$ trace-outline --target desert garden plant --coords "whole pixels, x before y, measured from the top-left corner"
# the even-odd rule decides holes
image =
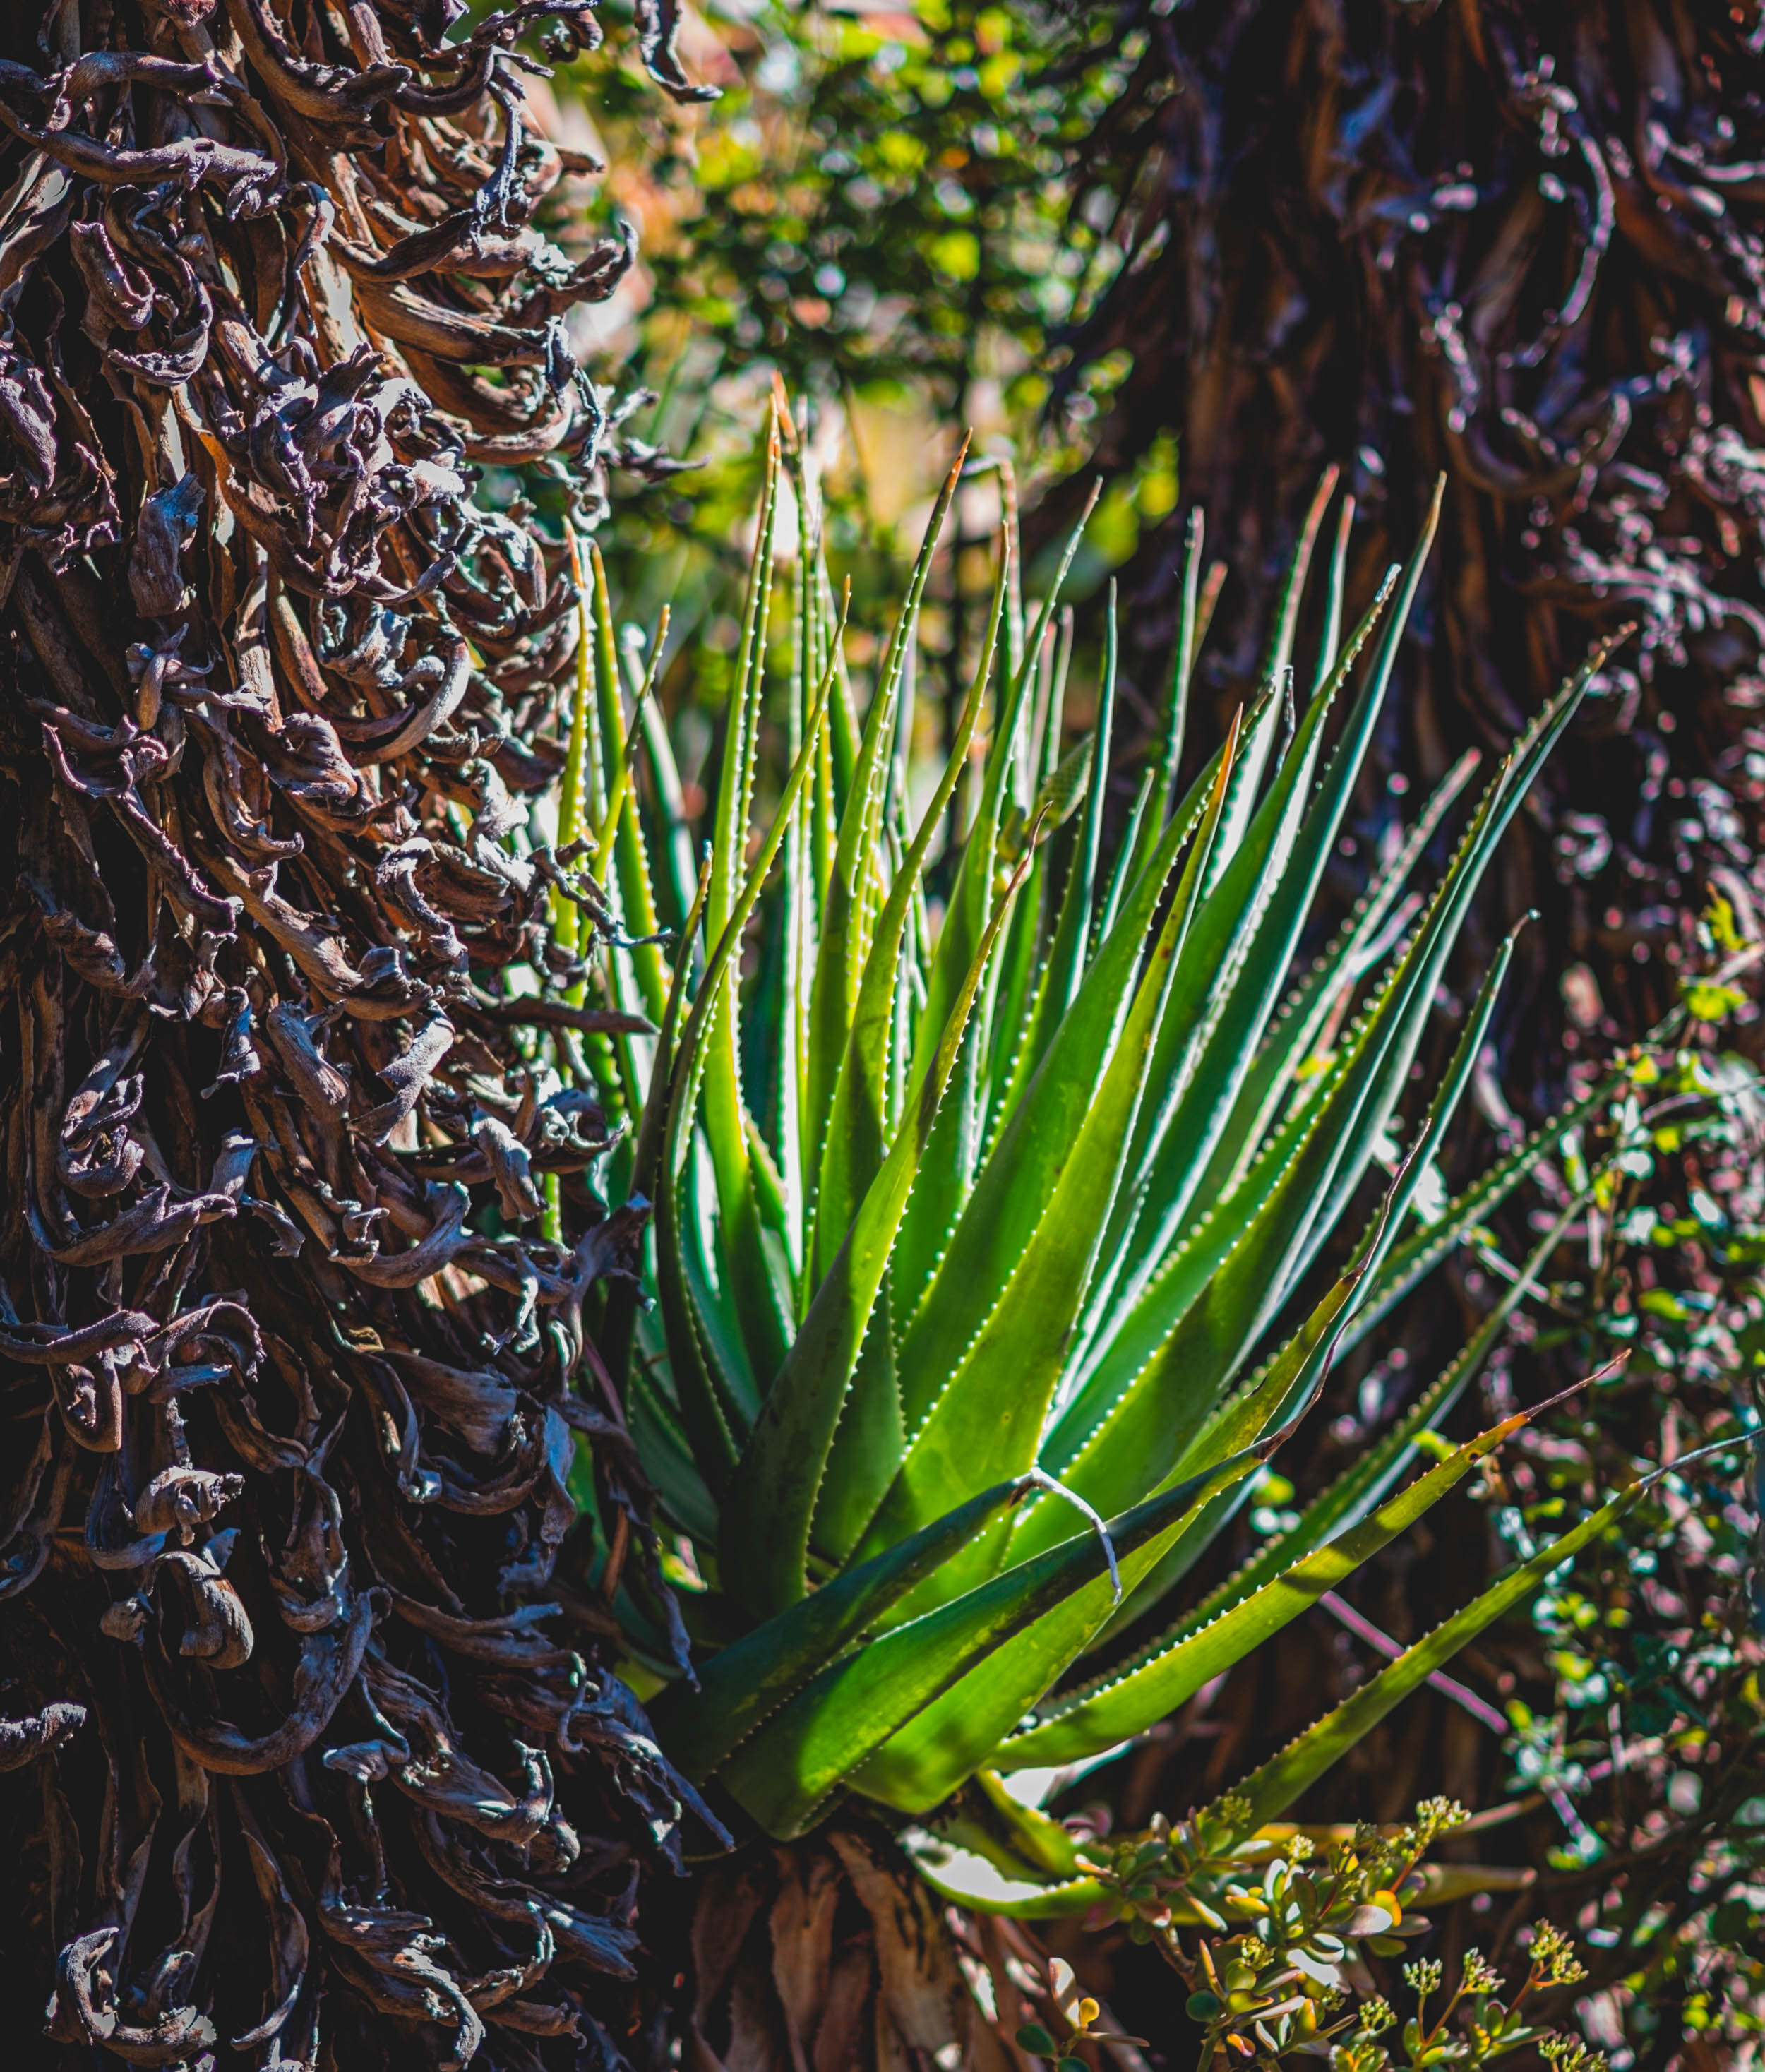
[[[0,1383],[15,1432],[0,1540],[0,1827],[20,1869],[0,1899],[0,2007],[41,2062],[541,2065],[667,2054],[636,1975],[640,1878],[728,1843],[721,1819],[788,1841],[803,1904],[830,1850],[865,1907],[936,1931],[936,1880],[970,1912],[1141,1906],[1150,1868],[1095,1860],[1001,1780],[1113,1746],[1262,1640],[1491,1456],[1522,1412],[1397,1481],[1526,1290],[1525,1274],[1413,1411],[1245,1572],[1146,1647],[1130,1630],[1177,1589],[1314,1398],[1335,1348],[1366,1330],[1537,1161],[1536,1142],[1444,1206],[1429,1179],[1506,968],[1498,956],[1423,1108],[1401,1118],[1428,1020],[1482,871],[1588,681],[1570,683],[1520,738],[1426,895],[1408,889],[1471,773],[1458,769],[1332,941],[1316,940],[1319,888],[1390,684],[1426,538],[1347,635],[1344,555],[1331,559],[1323,652],[1295,684],[1293,650],[1321,493],[1252,696],[1183,787],[1189,684],[1206,609],[1197,539],[1166,728],[1124,834],[1105,815],[1116,683],[1106,656],[1088,746],[1066,740],[1072,639],[1048,600],[1026,629],[1007,526],[981,664],[931,799],[910,800],[901,750],[919,608],[953,475],[866,704],[854,697],[806,469],[778,415],[703,869],[652,682],[632,684],[590,529],[612,462],[656,469],[572,353],[564,318],[621,278],[629,242],[574,240],[557,195],[588,167],[523,116],[521,79],[594,38],[587,7],[79,0],[1,23],[0,837],[8,846],[1,1064]],[[1379,1714],[1635,1498],[1594,1509],[1198,1819],[1208,1879],[1265,1874],[1269,1825]],[[778,757],[766,708],[776,552],[792,467],[798,545]],[[686,95],[667,8],[639,5],[638,43],[656,80]],[[656,1695],[652,1721],[611,1662]]]
[[[634,1285],[611,1289],[599,1340],[680,1551],[689,1646],[627,1610],[633,1646],[666,1684],[650,1704],[660,1745],[736,1823],[788,1840],[849,1803],[887,1808],[937,1888],[975,1906],[1033,1914],[1095,1908],[1106,1896],[1071,1835],[1014,1797],[1002,1777],[1087,1761],[1139,1733],[1275,1632],[1426,1511],[1524,1421],[1524,1412],[1457,1447],[1401,1490],[1402,1467],[1458,1398],[1531,1280],[1525,1271],[1409,1413],[1240,1574],[1148,1643],[1124,1654],[1117,1637],[1173,1592],[1314,1399],[1331,1355],[1437,1264],[1608,1087],[1412,1230],[1409,1223],[1491,1014],[1508,952],[1483,977],[1443,1077],[1406,1124],[1398,1113],[1450,953],[1483,868],[1604,652],[1553,699],[1495,774],[1430,890],[1411,894],[1430,844],[1471,772],[1461,765],[1327,944],[1309,934],[1319,884],[1389,684],[1429,535],[1346,632],[1341,545],[1326,581],[1324,646],[1296,683],[1293,633],[1334,478],[1313,502],[1256,691],[1180,796],[1187,686],[1202,629],[1197,531],[1163,743],[1109,858],[1101,800],[1115,684],[1106,646],[1090,734],[1068,750],[1061,723],[1072,656],[1051,595],[1024,627],[1009,524],[997,538],[992,615],[956,739],[928,798],[909,802],[898,743],[920,596],[962,461],[951,472],[860,721],[843,664],[844,622],[818,552],[814,482],[777,413],[706,853],[690,894],[680,868],[679,782],[663,729],[625,716],[610,601],[598,580],[575,738],[584,750],[560,835],[588,830],[629,937],[607,962],[610,1004],[656,1025],[619,1035],[594,1062],[606,1100],[630,1111],[625,1215],[654,1215],[652,1309]],[[1628,1508],[1627,1491],[1537,1550],[1231,1794],[1231,1839],[1247,1844],[1407,1692]],[[781,704],[789,754],[763,824],[750,824],[761,771],[780,524],[796,530]],[[654,937],[669,899],[691,905],[669,968]]]

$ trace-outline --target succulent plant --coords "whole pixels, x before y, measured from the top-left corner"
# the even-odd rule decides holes
[[[1601,657],[1562,688],[1495,772],[1431,890],[1409,889],[1475,759],[1458,767],[1327,944],[1316,943],[1319,889],[1396,663],[1432,526],[1345,631],[1343,527],[1327,580],[1322,651],[1297,681],[1294,629],[1334,477],[1312,503],[1258,685],[1184,788],[1186,697],[1204,610],[1196,526],[1162,749],[1105,856],[1114,654],[1105,647],[1092,731],[1070,749],[1061,724],[1071,652],[1055,620],[1060,569],[1026,631],[1009,525],[998,535],[990,619],[946,763],[914,812],[897,746],[927,573],[964,462],[948,479],[859,723],[842,659],[843,624],[817,548],[815,487],[776,416],[709,843],[669,975],[654,944],[611,956],[610,1005],[655,1016],[656,1037],[619,1036],[599,1069],[634,1116],[628,1206],[654,1206],[652,1310],[627,1286],[612,1293],[601,1342],[627,1388],[639,1447],[703,1588],[688,1601],[695,1638],[652,1708],[660,1742],[687,1773],[775,1838],[801,1835],[846,1794],[924,1819],[976,1775],[1082,1762],[1142,1731],[1302,1611],[1458,1483],[1524,1416],[1451,1447],[1403,1490],[1403,1465],[1458,1399],[1529,1279],[1520,1280],[1413,1410],[1227,1587],[1125,1659],[1117,1638],[1172,1593],[1316,1398],[1334,1350],[1372,1326],[1528,1170],[1543,1139],[1409,1227],[1494,1007],[1512,942],[1485,974],[1439,1083],[1403,1121],[1424,1030],[1478,878]],[[604,595],[592,768],[581,805],[632,937],[653,935],[660,906],[646,858],[681,847],[665,802],[681,795],[663,728],[640,729],[660,818],[639,808]],[[1410,1651],[1243,1791],[1257,1823],[1274,1818],[1350,1741],[1611,1515],[1596,1514]],[[784,709],[790,760],[764,830],[753,827],[780,525],[790,478],[798,529]],[[993,1853],[1022,1873],[1038,1852],[1019,1837]]]

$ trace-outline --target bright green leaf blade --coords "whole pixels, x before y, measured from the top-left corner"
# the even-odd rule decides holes
[[[1326,614],[1320,642],[1318,664],[1310,693],[1314,697],[1329,678],[1335,665],[1344,602],[1347,558],[1356,510],[1356,500],[1352,495],[1345,495],[1339,513],[1326,593]]]
[[[1254,1063],[1243,1080],[1207,1172],[1195,1190],[1198,1199],[1216,1199],[1235,1186],[1264,1141],[1299,1071],[1314,1060],[1315,1047],[1333,1013],[1340,1013],[1356,983],[1389,945],[1389,927],[1399,898],[1441,821],[1478,763],[1474,750],[1461,758],[1436,791],[1397,855],[1379,871],[1337,935],[1281,1005]]]
[[[1374,1132],[1352,1073],[1345,1073],[1339,1094],[1306,1116],[1290,1154],[1271,1159],[1267,1184],[1246,1183],[1236,1214],[1224,1203],[1154,1289],[1172,1322],[1150,1353],[1139,1350],[1159,1327],[1147,1314],[1136,1321],[1146,1337],[1121,1339],[1118,1365],[1102,1364],[1050,1436],[1043,1460],[1098,1508],[1114,1508],[1175,1466],[1297,1276],[1294,1260],[1314,1230],[1312,1205],[1319,1184],[1346,1154],[1356,1157],[1357,1180],[1371,1156]],[[1360,1252],[1356,1272],[1376,1271],[1468,1080],[1513,949],[1510,935],[1498,953],[1434,1101],[1420,1140],[1379,1218],[1371,1248]],[[1339,1116],[1361,1134],[1357,1147],[1339,1126]],[[1432,997],[1431,982],[1416,1012],[1425,1013]],[[1369,1047],[1366,1077],[1380,1061]]]
[[[706,1342],[713,1302],[702,1282],[696,1301],[691,1289],[693,1231],[686,1227],[686,1213],[696,1206],[682,1182],[697,1104],[695,1088],[708,1031],[723,1017],[724,986],[762,886],[776,859],[798,795],[813,769],[831,686],[831,675],[825,678],[804,746],[789,775],[771,829],[732,907],[706,966],[701,988],[670,1066],[664,1039],[658,1039],[658,1069],[668,1066],[669,1079],[660,1153],[656,1247],[658,1291],[669,1332],[670,1360],[681,1408],[706,1482],[720,1495],[734,1467],[746,1433],[732,1354],[714,1363]],[[683,941],[674,999],[690,945]],[[713,856],[706,874],[706,900],[717,868]],[[759,1245],[758,1207],[754,1207],[754,1237]],[[747,1174],[747,1144],[742,1145],[743,1171]],[[693,1230],[704,1227],[701,1207]],[[747,1182],[747,1202],[753,1206],[751,1182]]]
[[[684,791],[664,718],[652,699],[641,707],[638,721],[649,779],[649,788],[662,823],[661,847],[665,894],[662,909],[670,925],[681,924],[692,905],[697,874],[692,826],[685,808]]]
[[[1294,1560],[1352,1525],[1380,1498],[1413,1456],[1419,1434],[1436,1429],[1452,1410],[1493,1349],[1519,1302],[1537,1286],[1546,1262],[1588,1197],[1577,1195],[1457,1356],[1382,1436],[1306,1506],[1297,1524],[1268,1543],[1251,1560],[1148,1647],[1148,1657],[1194,1631]],[[1225,1520],[1223,1513],[1204,1522],[1192,1545],[1179,1544],[1122,1605],[1099,1636],[1100,1645],[1141,1617],[1169,1590]],[[1337,1346],[1338,1356],[1353,1342],[1361,1314],[1358,1302]],[[1216,1444],[1236,1444],[1237,1426]]]
[[[1340,467],[1331,462],[1321,475],[1303,521],[1277,607],[1264,673],[1268,678],[1277,678],[1292,662],[1294,638],[1311,562],[1324,517],[1339,480]]]
[[[755,1612],[765,1616],[803,1596],[810,1531],[826,1460],[914,1175],[954,1065],[977,993],[992,960],[1010,903],[1010,892],[989,922],[931,1073],[861,1205],[833,1266],[817,1292],[789,1354],[771,1388],[727,1498],[722,1552],[730,1587]]]
[[[880,1163],[890,1131],[890,1063],[899,997],[902,950],[928,852],[958,783],[980,717],[1002,622],[1009,569],[1008,557],[1001,557],[981,656],[946,764],[874,930],[869,956],[864,960],[846,1044],[825,1124],[814,1219],[811,1272],[816,1284],[824,1276]]]
[[[1130,810],[1129,820],[1097,922],[1096,937],[1099,945],[1112,931],[1129,881],[1133,858],[1140,853],[1140,832],[1147,816],[1156,786],[1155,773],[1149,770],[1144,774]]]
[[[1392,571],[1357,627],[1327,695],[1312,704],[1277,780],[1197,920],[1190,956],[1150,1077],[1162,1095],[1141,1112],[1130,1159],[1130,1182],[1117,1203],[1102,1252],[1108,1265],[1093,1289],[1079,1337],[1075,1371],[1084,1374],[1116,1317],[1133,1311],[1188,1218],[1237,1087],[1253,1066],[1257,1043],[1277,1002],[1380,706],[1389,671],[1383,664],[1368,676],[1314,796],[1310,784],[1331,703],[1373,631],[1396,578]],[[1254,729],[1262,727],[1273,706],[1267,697]]]
[[[909,1422],[920,1423],[1023,1257],[1112,1055],[1133,997],[1133,984],[1163,888],[1192,826],[1181,818],[1172,820],[1130,896],[1121,921],[1101,952],[1005,1128],[997,1139],[942,1252],[938,1272],[905,1328],[900,1349]],[[1210,767],[1210,789],[1216,787],[1224,748]]]
[[[751,1630],[701,1667],[697,1691],[675,1684],[652,1703],[650,1713],[673,1760],[695,1782],[705,1780],[760,1725],[817,1674],[860,1639],[901,1597],[958,1551],[970,1535],[1022,1497],[1030,1485],[1022,1480],[1001,1484],[874,1560],[836,1579]]]
[[[1004,1915],[1023,1920],[1068,1919],[1088,1915],[1109,1900],[1110,1892],[1097,1880],[1088,1876],[1055,1884],[1010,1877],[979,1853],[930,1837],[911,1850],[916,1870],[935,1891],[954,1905],[978,1913]]]
[[[962,1679],[902,1729],[866,1767],[863,1788],[910,1811],[932,1806],[968,1774],[990,1761],[994,1750],[1088,1646],[1113,1613],[1113,1589],[1077,1593],[1047,1613],[1035,1625],[999,1644]],[[1309,1397],[1326,1369],[1360,1270],[1357,1267],[1339,1278],[1276,1358],[1265,1385],[1266,1413],[1240,1420],[1247,1443],[1234,1452],[1217,1449],[1199,1474],[1174,1475],[1139,1508],[1162,1504],[1170,1489],[1200,1493],[1148,1544],[1127,1549],[1117,1536],[1120,1585],[1126,1595],[1241,1482],[1241,1463],[1266,1457],[1291,1425],[1266,1436],[1265,1429],[1283,1404]],[[1036,1560],[1066,1540],[1071,1507],[1052,1492],[1041,1497],[1029,1515],[1041,1529],[1034,1539],[1024,1530],[1018,1540],[1043,1550]]]
[[[743,878],[767,623],[775,564],[780,454],[779,430],[776,414],[769,424],[758,535],[749,570],[739,637],[736,675],[730,701],[714,816],[712,877],[707,905],[706,931],[713,939],[721,935],[733,912]]]
[[[707,972],[710,1009],[693,1069],[701,1087],[704,1133],[715,1177],[722,1251],[729,1270],[722,1276],[751,1367],[763,1385],[784,1359],[795,1306],[788,1285],[781,1288],[765,1244],[748,1153],[749,1123],[743,1095],[738,964],[726,959],[714,983]],[[706,907],[706,932],[714,940],[723,933],[741,898],[755,768],[780,498],[780,442],[776,409],[769,430],[759,536],[749,572],[734,684],[730,702],[714,823],[711,875]]]
[[[1036,1807],[1022,1803],[998,1771],[977,1772],[949,1811],[939,1817],[938,1834],[957,1841],[964,1839],[1009,1871],[1027,1871],[1043,1877],[1070,1878],[1079,1874],[1083,1849],[1080,1840],[1061,1823]]]
[[[1262,782],[1280,731],[1294,717],[1290,659],[1294,634],[1316,538],[1329,498],[1333,494],[1338,471],[1333,466],[1322,477],[1301,530],[1278,602],[1262,681],[1279,694],[1265,704],[1247,732],[1208,877],[1203,884],[1203,898],[1220,884],[1232,861],[1255,815]],[[1418,562],[1426,553],[1426,544],[1417,550]],[[1407,610],[1408,598],[1400,610]]]
[[[947,1017],[992,909],[995,895],[994,876],[998,842],[1010,772],[1028,714],[1026,697],[1032,676],[1033,659],[1040,651],[1063,584],[1101,491],[1096,484],[1067,541],[1018,674],[1005,685],[983,771],[981,791],[928,979],[928,995],[909,1082],[910,1097],[929,1069]]]
[[[767,1832],[783,1840],[804,1832],[834,1791],[886,1741],[970,1669],[1056,1606],[1083,1597],[1096,1585],[1109,1596],[1105,1553],[1096,1535],[1086,1532],[912,1622],[899,1627],[824,1671],[743,1744],[721,1771],[723,1784]],[[1195,1503],[1223,1482],[1250,1470],[1254,1457],[1249,1456],[1188,1484],[1177,1486],[1109,1525],[1117,1559],[1125,1564],[1175,1527]]]
[[[1376,653],[1314,800],[1308,800],[1310,779],[1331,707],[1382,614],[1396,571],[1391,571],[1360,622],[1322,695],[1310,705],[1281,776],[1219,884],[1219,913],[1197,936],[1197,949],[1211,965],[1212,1041],[1191,1072],[1143,1122],[1134,1159],[1134,1223],[1113,1233],[1109,1248],[1121,1292],[1100,1286],[1097,1300],[1131,1304],[1162,1260],[1189,1212],[1281,992],[1395,669],[1397,656],[1438,524],[1441,495],[1437,488]]]
[[[652,1201],[659,1192],[676,1038],[685,1002],[687,982],[709,886],[710,861],[708,845],[694,893],[688,905],[668,993],[653,1048],[648,1090],[639,1117],[634,1141],[629,1199]],[[601,1350],[617,1385],[627,1373],[636,1321],[638,1289],[631,1281],[615,1279],[610,1289],[607,1316],[601,1337]],[[669,1240],[674,1249],[670,1268],[678,1281],[685,1281],[678,1203],[674,1205]],[[718,1420],[713,1419],[704,1427],[707,1442],[715,1440]],[[692,1362],[702,1367],[696,1345],[687,1347]],[[710,1390],[710,1375],[701,1371],[697,1379]]]
[[[1642,1482],[1616,1497],[1530,1558],[1511,1568],[1470,1604],[1439,1626],[1233,1790],[1231,1796],[1245,1800],[1247,1811],[1238,1823],[1245,1836],[1282,1814],[1391,1711],[1478,1634],[1531,1593],[1554,1568],[1601,1536],[1634,1506],[1648,1484]]]
[[[1047,1011],[1063,1015],[1076,997],[1092,941],[1096,880],[1108,788],[1107,778],[1117,682],[1116,585],[1111,580],[1105,627],[1105,657],[1096,724],[1090,741],[1089,775],[1079,839],[1062,898],[1059,916],[1048,960]]]
[[[1238,736],[1236,722],[1224,748],[1213,800],[1165,923],[1139,979],[1138,990],[1098,1087],[1080,1116],[1045,1207],[999,1298],[985,1313],[944,1385],[911,1433],[906,1456],[862,1544],[870,1551],[948,1510],[976,1486],[998,1478],[989,1466],[1002,1461],[1008,1474],[1031,1466],[1063,1361],[1066,1337],[1084,1292],[1108,1215],[1211,849],[1230,793]],[[1021,1188],[1029,1176],[1002,1149],[1002,1166]]]
[[[1172,808],[1186,737],[1190,684],[1203,627],[1199,615],[1201,564],[1204,531],[1203,515],[1199,507],[1191,510],[1186,523],[1184,565],[1178,625],[1173,643],[1160,753],[1153,775],[1153,805],[1139,822],[1136,839],[1125,848],[1123,869],[1125,884],[1135,883],[1149,861]]]
[[[1073,1704],[1059,1706],[1046,1722],[1002,1744],[998,1760],[1010,1768],[1076,1762],[1138,1734],[1186,1702],[1202,1685],[1245,1659],[1330,1590],[1339,1587],[1363,1562],[1418,1520],[1475,1466],[1527,1420],[1523,1415],[1509,1418],[1462,1446],[1405,1490],[1378,1507],[1370,1516],[1290,1566],[1202,1628],[1125,1671]]]
[[[1503,834],[1561,734],[1566,728],[1620,634],[1597,643],[1582,668],[1541,710],[1487,792],[1420,936],[1405,980],[1411,997],[1409,1010],[1395,1018],[1363,1112],[1366,1118],[1389,1116],[1401,1096],[1425,1027],[1426,1011],[1482,876]],[[1352,1157],[1339,1161],[1327,1186],[1319,1192],[1311,1238],[1294,1264],[1295,1273],[1302,1272],[1322,1238],[1343,1214],[1359,1178]]]
[[[940,490],[925,530],[894,632],[883,657],[853,769],[825,896],[809,1009],[803,1124],[808,1170],[819,1175],[823,1143],[870,948],[874,910],[866,904],[879,867],[885,798],[895,711],[934,555],[961,475],[964,454],[959,454]]]

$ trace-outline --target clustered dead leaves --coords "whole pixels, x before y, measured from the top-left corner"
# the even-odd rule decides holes
[[[1423,592],[1401,715],[1380,751],[1389,769],[1428,787],[1467,745],[1497,751],[1602,630],[1637,622],[1528,812],[1537,830],[1490,929],[1536,904],[1544,919],[1517,972],[1540,1006],[1512,1022],[1510,1084],[1550,1083],[1560,1052],[1642,1032],[1666,1010],[1706,876],[1751,923],[1761,905],[1759,750],[1765,633],[1756,573],[1765,540],[1765,50],[1756,6],[1689,6],[1681,0],[1463,0],[1451,6],[1133,3],[1112,15],[1110,36],[1130,60],[1127,84],[1076,152],[1068,179],[1118,260],[1068,343],[1054,405],[1086,388],[1096,397],[1094,462],[1039,505],[1035,541],[1059,536],[1098,467],[1121,474],[1167,433],[1180,453],[1181,505],[1146,524],[1125,582],[1142,602],[1126,645],[1150,679],[1162,669],[1175,615],[1184,514],[1199,505],[1231,570],[1201,673],[1227,707],[1251,676],[1286,564],[1292,519],[1323,464],[1339,462],[1358,507],[1348,594],[1362,598],[1412,537],[1438,470],[1449,478],[1434,583]],[[1557,1001],[1559,978],[1580,973],[1578,997]],[[1381,832],[1376,804],[1356,837]]]
[[[795,2072],[849,2072],[849,2068],[965,2067],[965,2072],[1024,2072],[1043,2061],[1014,2040],[1027,2022],[1068,2038],[1105,2012],[1080,1996],[1070,1965],[1047,1957],[1024,1922],[944,1905],[919,1876],[897,1840],[879,1824],[849,1811],[801,1843],[785,1847],[752,1846],[703,1873],[692,1930],[689,1989],[681,2009],[681,2062],[687,2072],[732,2072],[732,2067],[792,2067]],[[1116,2035],[1103,2062],[1130,2072],[1146,2072],[1133,2040]]]
[[[628,238],[567,254],[539,226],[561,181],[593,169],[524,117],[526,34],[562,60],[599,38],[589,0],[528,0],[470,22],[462,0],[56,0],[6,10],[0,41],[0,824],[10,866],[0,935],[0,1382],[10,1441],[0,1481],[0,1812],[12,1866],[0,1909],[0,1992],[10,2046],[51,2062],[273,2066],[615,2064],[630,2008],[639,1865],[680,1856],[682,1823],[710,1821],[595,1651],[612,1626],[566,1548],[578,1433],[638,1587],[653,1556],[641,1476],[583,1329],[596,1282],[635,1268],[636,1216],[606,1217],[582,1177],[609,1133],[595,1100],[524,1063],[508,967],[566,985],[582,972],[545,923],[556,893],[607,919],[581,865],[528,837],[529,803],[555,782],[578,625],[573,578],[557,545],[471,500],[478,468],[526,467],[554,476],[591,524],[611,461],[654,467],[574,357],[566,316],[611,291],[632,258]],[[637,34],[652,76],[685,95],[665,0],[639,0]],[[561,1195],[562,1237],[541,1235],[546,1180]],[[605,1018],[550,1002],[548,1017],[592,1031]]]

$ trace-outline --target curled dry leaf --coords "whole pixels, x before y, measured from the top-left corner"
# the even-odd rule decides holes
[[[578,861],[538,845],[529,808],[562,771],[579,615],[564,547],[471,500],[480,464],[537,469],[591,525],[619,454],[615,413],[570,352],[565,317],[611,293],[633,258],[630,236],[561,246],[559,183],[592,166],[546,139],[524,107],[525,35],[564,60],[599,39],[590,0],[531,1],[469,18],[461,0],[25,0],[0,23],[0,833],[10,864],[0,931],[0,1383],[11,1441],[0,1472],[0,1825],[15,1868],[0,1910],[5,2031],[59,2063],[196,2066],[613,2065],[635,2021],[632,1908],[640,1868],[719,1833],[598,1652],[611,1626],[568,1545],[577,1446],[648,1563],[648,1493],[615,1410],[578,1373],[599,1281],[628,1266],[640,1231],[604,1215],[586,1174],[613,1135],[592,1098],[561,1085],[549,1060],[605,1022],[545,992],[562,964],[545,916],[561,891],[594,927],[607,909]],[[683,93],[670,13],[640,9],[639,43],[660,84]]]

